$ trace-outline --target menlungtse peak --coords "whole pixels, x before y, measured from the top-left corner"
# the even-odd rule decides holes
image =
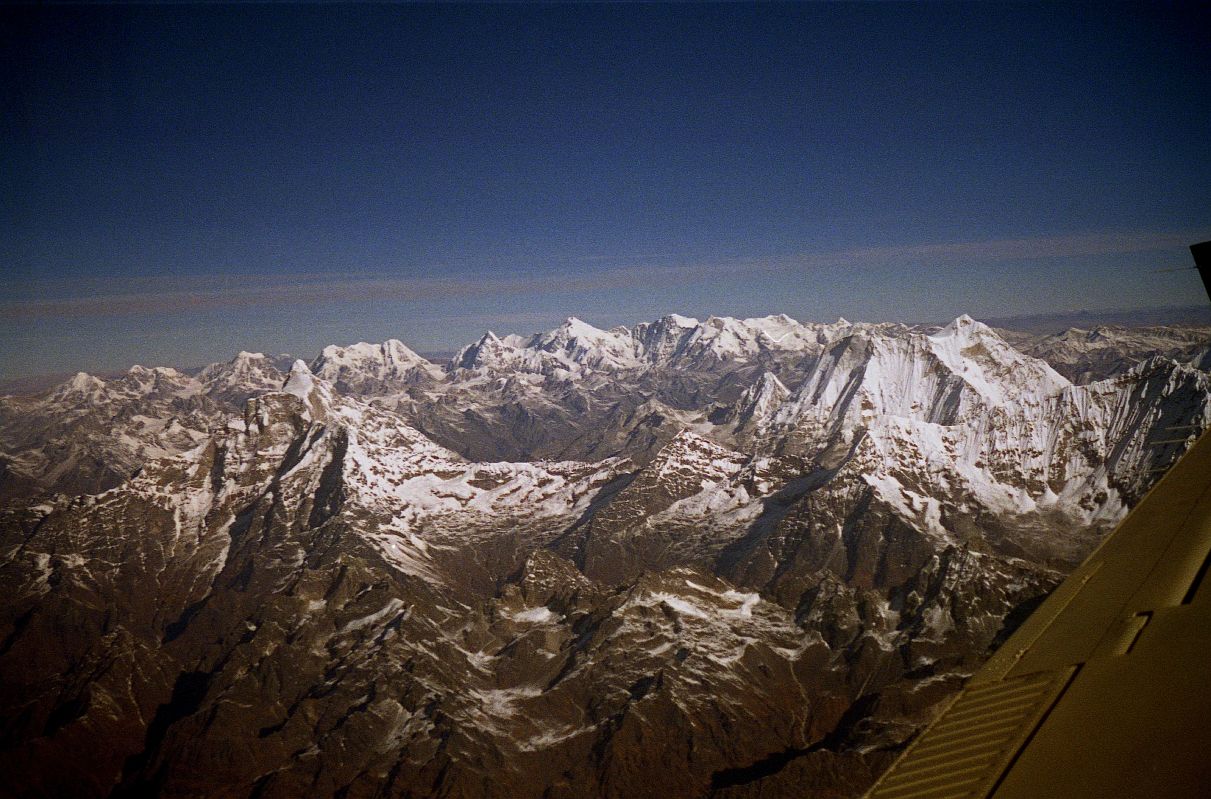
[[[613,339],[613,334],[589,324],[575,317],[568,317],[560,326],[544,333],[537,333],[530,337],[528,346],[545,349],[550,349],[563,346],[573,341],[580,341],[585,347],[607,340]]]
[[[474,344],[470,344],[462,348],[455,356],[452,362],[455,368],[471,369],[490,363],[493,356],[502,350],[513,348],[489,329]]]
[[[976,324],[976,320],[969,315],[964,313],[959,315],[946,326],[950,329],[957,330],[971,327]]]
[[[82,371],[50,389],[45,396],[47,402],[63,405],[73,405],[94,404],[103,400],[106,393],[106,383],[101,379]]]
[[[265,354],[261,352],[252,352],[241,350],[233,357],[230,363],[234,364],[239,363],[246,363],[266,360]]]

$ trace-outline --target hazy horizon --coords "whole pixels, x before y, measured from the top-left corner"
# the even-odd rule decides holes
[[[0,393],[28,393],[42,391],[81,371],[104,378],[119,376],[134,367],[170,367],[186,371],[198,370],[212,364],[229,361],[241,352],[257,353],[273,358],[283,357],[300,358],[310,363],[327,345],[348,346],[358,343],[380,343],[392,339],[399,340],[424,357],[439,361],[451,358],[463,347],[474,343],[489,331],[502,337],[512,334],[527,337],[554,329],[568,318],[550,317],[546,323],[522,327],[485,327],[448,348],[429,348],[415,345],[399,335],[390,333],[380,336],[356,336],[346,339],[325,341],[309,349],[297,349],[244,346],[208,359],[175,362],[151,360],[92,364],[67,369],[20,373],[0,373]],[[1058,332],[1071,328],[1103,326],[1143,327],[1157,325],[1211,325],[1211,305],[1189,305],[1141,309],[1120,308],[1095,311],[1084,309],[1046,314],[1027,314],[1011,317],[975,317],[992,327],[1037,334]],[[896,322],[908,325],[946,325],[952,318],[920,320],[852,318],[847,320],[856,323]],[[595,324],[591,315],[571,314],[577,318],[601,329],[652,322],[660,317],[645,318],[614,324]],[[830,318],[795,319],[805,323],[831,323],[844,315],[835,315]],[[701,321],[720,314],[703,314],[695,317]],[[757,314],[764,317],[776,314]]]

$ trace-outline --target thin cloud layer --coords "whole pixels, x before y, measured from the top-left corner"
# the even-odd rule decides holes
[[[686,264],[642,264],[559,274],[422,278],[402,278],[314,276],[303,282],[268,282],[263,275],[236,286],[231,277],[200,278],[189,290],[156,290],[80,297],[15,300],[0,303],[0,313],[13,320],[171,314],[189,311],[284,304],[304,306],[338,302],[420,300],[516,295],[546,295],[626,288],[637,284],[669,286],[683,281],[757,272],[793,274],[835,267],[865,267],[902,263],[986,263],[1002,261],[1101,256],[1183,249],[1198,233],[1172,232],[1106,231],[1082,234],[851,249],[831,252],[729,259],[715,262]]]

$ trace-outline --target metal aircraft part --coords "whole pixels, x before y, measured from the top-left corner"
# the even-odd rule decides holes
[[[1190,249],[1203,283],[1208,293],[1209,298],[1211,298],[1211,240],[1191,245]]]

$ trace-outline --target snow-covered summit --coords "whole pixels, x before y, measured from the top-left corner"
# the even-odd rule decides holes
[[[715,369],[723,365],[748,361],[768,353],[812,353],[851,327],[844,319],[832,324],[803,324],[784,314],[744,319],[714,315],[703,321],[671,313],[653,322],[602,330],[572,316],[556,329],[523,337],[498,338],[490,333],[458,353],[453,362],[456,369],[514,370],[542,374],[587,371],[639,371],[654,367]]]
[[[998,406],[1027,395],[1038,397],[1051,396],[1071,384],[1043,360],[1026,356],[1016,350],[988,326],[965,314],[958,317],[940,331],[927,337],[932,354],[951,372],[959,377],[989,403]]]
[[[605,331],[588,324],[575,317],[569,317],[561,326],[549,332],[534,334],[526,344],[526,348],[551,353],[561,360],[566,368],[611,369],[626,369],[639,367],[639,363],[634,351],[634,344],[628,331]]]
[[[512,342],[507,343],[490,330],[485,332],[478,341],[462,348],[454,357],[452,363],[455,368],[472,369],[488,366],[504,360],[503,354],[512,352],[517,349],[516,345]]]
[[[1196,347],[1201,333],[1195,329],[1128,331],[1109,328],[1032,339],[1038,346],[1032,351],[1010,332],[1000,333],[964,314],[939,329],[852,322],[802,323],[785,314],[743,319],[721,315],[699,319],[672,313],[652,322],[605,330],[574,316],[545,333],[500,336],[488,331],[442,369],[397,340],[327,347],[307,366],[248,351],[191,376],[166,367],[137,367],[108,381],[80,373],[41,397],[14,401],[5,418],[9,469],[32,477],[51,473],[56,454],[79,447],[60,470],[66,474],[92,463],[105,465],[104,486],[147,459],[187,449],[251,397],[285,390],[305,400],[318,417],[335,397],[359,398],[394,413],[441,445],[473,460],[599,459],[624,455],[643,465],[680,430],[687,429],[729,447],[759,446],[766,451],[841,457],[859,436],[893,429],[896,442],[906,435],[936,435],[925,424],[957,429],[959,437],[1000,436],[1002,451],[1066,451],[1034,440],[1024,421],[1008,433],[1009,419],[1023,419],[1042,430],[1041,418],[1055,413],[1072,383],[1032,352],[1050,347],[1063,353],[1138,352],[1161,346]],[[1097,416],[1089,422],[1103,446],[1109,421]],[[1129,392],[1129,384],[1115,384],[1097,391]],[[1191,382],[1182,396],[1196,397],[1200,388]],[[1186,357],[1198,365],[1206,346]],[[23,416],[44,420],[36,424],[11,422]],[[1184,422],[1191,409],[1183,409],[1171,424]]]
[[[211,364],[198,373],[197,377],[205,393],[222,398],[237,404],[258,393],[278,388],[285,377],[282,369],[286,366],[283,356],[272,358],[261,353],[242,351],[226,362]]]
[[[996,409],[1012,405],[1038,405],[1070,384],[1043,361],[1019,354],[990,328],[964,315],[933,335],[903,330],[855,329],[828,347],[800,386],[774,416],[773,423],[786,429],[841,432],[858,428],[883,415],[949,425],[984,416]]]
[[[286,393],[292,394],[305,401],[309,399],[315,387],[314,376],[305,361],[297,359],[293,364],[287,379],[281,389]]]
[[[317,376],[332,383],[340,390],[363,394],[388,392],[426,381],[441,379],[441,369],[416,353],[396,338],[378,344],[361,342],[346,346],[329,345],[312,363],[310,369]]]
[[[105,381],[92,375],[81,371],[51,390],[49,399],[56,402],[67,402],[82,403],[95,402],[101,395],[105,387]]]

